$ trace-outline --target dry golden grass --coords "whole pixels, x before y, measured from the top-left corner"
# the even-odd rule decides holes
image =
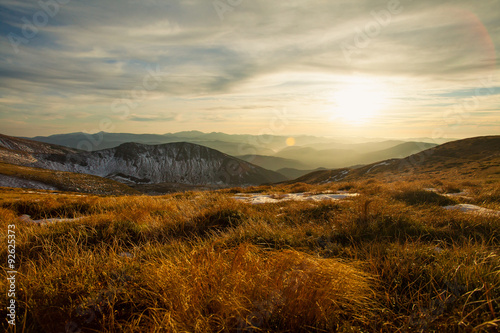
[[[16,224],[16,248],[18,316],[18,331],[35,332],[255,332],[308,332],[481,331],[494,331],[500,324],[500,218],[446,210],[440,206],[446,198],[456,203],[470,203],[493,209],[500,209],[498,183],[429,180],[383,183],[376,180],[319,185],[283,185],[203,192],[189,192],[159,196],[102,197],[2,189],[0,199],[0,226],[3,235],[9,224]],[[293,201],[254,205],[232,199],[233,193],[246,192],[274,194],[278,199],[283,193],[296,192],[318,193],[341,190],[360,193],[358,197],[338,201]],[[78,221],[60,222],[43,226],[17,220],[21,214],[30,214],[33,218],[84,217]],[[467,192],[466,196],[446,196],[457,192]],[[5,246],[0,249],[2,258],[7,255]],[[2,279],[2,291],[7,283]]]
[[[321,328],[331,329],[340,326],[344,318],[352,318],[357,321],[367,323],[374,297],[370,287],[373,282],[367,274],[347,264],[341,263],[336,260],[316,258],[298,251],[286,250],[267,253],[255,246],[241,243],[238,247],[223,250],[219,250],[209,247],[183,252],[172,258],[159,260],[145,267],[148,277],[145,283],[157,292],[149,296],[156,307],[145,313],[140,326],[146,331],[159,327],[165,327],[172,331],[204,332],[245,330],[262,327],[270,329],[275,327],[281,330],[289,330],[309,324]]]

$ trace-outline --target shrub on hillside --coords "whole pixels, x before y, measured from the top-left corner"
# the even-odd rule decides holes
[[[421,189],[406,189],[401,191],[394,194],[393,197],[397,200],[404,202],[410,205],[435,205],[442,206],[451,205],[455,204],[455,201],[447,197],[434,192]]]
[[[220,209],[212,209],[202,213],[191,220],[182,226],[182,233],[188,236],[193,235],[201,235],[209,233],[212,231],[222,231],[226,229],[240,225],[245,218],[245,214],[242,211],[232,208],[225,207]]]

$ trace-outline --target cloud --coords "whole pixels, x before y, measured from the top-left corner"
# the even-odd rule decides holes
[[[134,114],[127,118],[131,121],[142,122],[168,122],[180,120],[180,118],[181,118],[179,114],[161,115],[136,115]]]
[[[34,37],[26,38],[26,21],[35,24],[34,15],[42,10],[38,2],[7,0],[0,5],[0,108],[16,117],[14,111],[22,109],[36,117],[41,110],[95,115],[99,111],[110,113],[113,100],[127,98],[137,88],[142,89],[150,69],[159,67],[162,73],[160,81],[141,104],[141,110],[124,120],[130,122],[179,121],[178,117],[158,115],[158,110],[167,105],[175,105],[177,114],[188,113],[193,120],[202,110],[220,110],[220,117],[198,117],[202,121],[226,119],[224,112],[242,111],[251,116],[257,100],[272,107],[291,105],[308,105],[303,118],[321,118],[311,114],[327,102],[328,92],[342,87],[346,77],[353,75],[377,78],[407,97],[415,97],[421,105],[436,105],[450,103],[446,99],[453,96],[467,97],[485,76],[498,75],[496,50],[500,48],[500,6],[498,0],[487,0],[477,3],[465,0],[453,1],[417,1],[401,0],[398,13],[392,13],[385,23],[380,23],[380,14],[388,12],[388,1],[346,0],[330,2],[317,0],[273,1],[243,1],[220,18],[211,1],[193,0],[175,1],[73,0],[60,7],[55,15],[48,17],[47,23],[38,27]],[[15,47],[10,37],[17,36],[26,40]],[[209,106],[199,97],[214,97]],[[154,96],[163,96],[155,105]],[[346,54],[345,45],[352,47]]]

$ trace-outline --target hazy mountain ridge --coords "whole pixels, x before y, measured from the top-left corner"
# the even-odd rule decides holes
[[[275,152],[266,145],[259,144],[259,142],[250,138],[250,136],[236,135],[229,135],[221,133],[204,133],[196,131],[184,132],[161,134],[142,134],[120,133],[109,133],[101,132],[93,134],[81,133],[73,133],[52,135],[47,137],[39,136],[27,139],[48,143],[67,146],[68,147],[90,151],[96,151],[110,148],[114,148],[124,143],[132,142],[151,145],[180,142],[187,142],[205,146],[233,156],[245,154],[250,151],[256,154],[271,154]],[[279,140],[284,142],[286,138]],[[275,149],[283,148],[280,146]]]
[[[290,168],[283,168],[276,170],[276,171],[290,179],[295,179],[310,173],[313,172],[320,170],[325,170],[325,168],[319,168],[316,170],[309,170]]]
[[[274,156],[295,160],[303,161],[308,164],[309,169],[314,169],[318,167],[333,168],[339,168],[372,163],[382,160],[392,158],[402,158],[429,148],[437,146],[436,144],[421,142],[405,142],[401,143],[394,141],[395,146],[391,146],[386,142],[378,143],[368,144],[363,145],[362,152],[356,150],[345,145],[340,145],[341,148],[336,148],[321,150],[317,150],[311,147],[290,147],[279,152]],[[381,146],[382,147],[390,146],[390,147],[379,150],[371,150]]]
[[[280,174],[243,161],[213,149],[199,145],[183,142],[155,145],[148,145],[136,143],[126,143],[114,148],[90,152],[72,149],[45,144],[28,140],[3,136],[4,140],[0,142],[1,146],[29,150],[25,151],[3,149],[6,154],[0,155],[2,161],[9,163],[46,169],[93,175],[113,179],[128,184],[142,184],[175,183],[195,185],[214,185],[218,186],[255,185],[287,180],[284,176]],[[23,159],[15,158],[19,155],[23,155]]]
[[[303,175],[309,171],[321,168],[339,168],[363,165],[390,158],[402,158],[436,145],[432,139],[424,138],[420,141],[411,142],[391,139],[331,138],[302,135],[293,137],[292,143],[288,142],[289,136],[276,135],[227,134],[219,132],[205,133],[198,131],[185,131],[175,133],[155,134],[108,133],[102,132],[93,134],[79,133],[72,133],[32,138],[40,141],[93,151],[117,147],[121,144],[128,142],[133,142],[152,145],[177,142],[187,142],[208,147],[229,155],[238,157],[263,168],[279,172],[280,169],[285,170],[286,177],[290,179],[297,175]]]
[[[243,160],[260,166],[267,169],[275,171],[285,168],[301,169],[304,170],[308,168],[308,165],[299,161],[291,159],[284,158],[273,156],[258,155],[254,155],[248,154],[250,155],[242,155],[237,157]]]
[[[298,178],[291,182],[322,183],[338,181],[351,181],[366,179],[383,179],[388,181],[408,177],[438,177],[453,175],[458,178],[469,179],[480,176],[486,178],[496,179],[500,178],[500,136],[485,136],[465,139],[449,142],[400,159],[388,159],[354,169],[345,168],[332,170],[316,171]]]
[[[366,154],[360,159],[359,163],[362,164],[371,163],[382,160],[397,158],[403,158],[422,151],[438,146],[437,144],[428,143],[422,142],[405,142],[395,146],[385,149],[378,151],[371,152]]]

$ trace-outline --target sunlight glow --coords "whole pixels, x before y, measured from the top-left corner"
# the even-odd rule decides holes
[[[334,114],[333,118],[340,118],[343,122],[354,125],[360,125],[369,123],[388,102],[388,95],[387,91],[383,85],[373,81],[357,79],[357,80],[346,84],[346,86],[333,94],[332,102],[334,105]]]

